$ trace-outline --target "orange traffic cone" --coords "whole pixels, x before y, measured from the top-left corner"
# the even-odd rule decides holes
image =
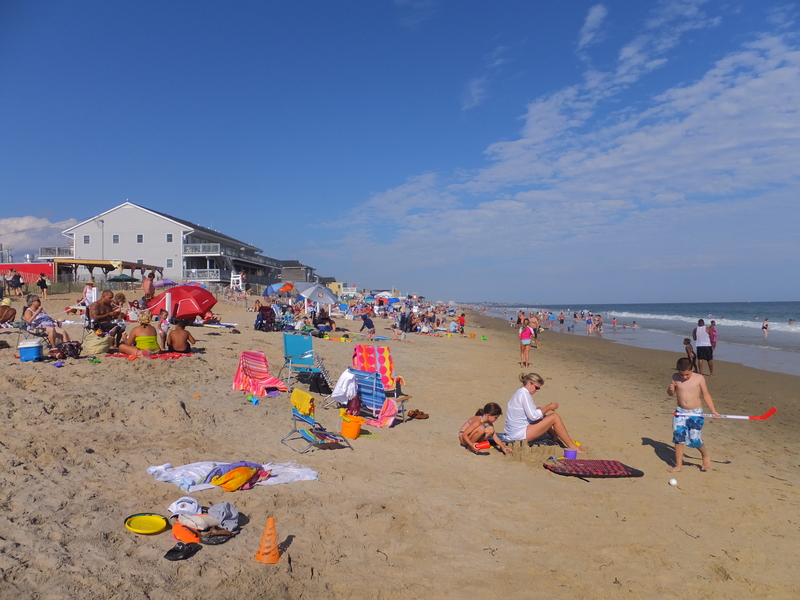
[[[274,564],[279,562],[280,557],[274,519],[273,517],[269,517],[267,521],[259,548],[254,558],[257,561],[266,564]]]

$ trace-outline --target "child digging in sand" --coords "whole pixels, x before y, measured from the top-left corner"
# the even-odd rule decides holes
[[[692,371],[692,365],[689,358],[683,357],[678,360],[676,366],[678,373],[674,374],[667,392],[669,396],[676,396],[678,405],[673,422],[673,442],[675,446],[675,466],[668,472],[680,472],[682,469],[685,447],[698,448],[702,458],[702,464],[701,471],[706,471],[710,469],[710,456],[701,439],[701,433],[704,422],[703,416],[694,416],[702,414],[701,394],[714,417],[720,417],[715,409],[713,401],[708,391],[704,377]]]
[[[493,425],[502,413],[501,407],[497,403],[490,402],[476,412],[476,415],[468,420],[463,426],[458,436],[460,444],[478,455],[477,444],[493,437],[495,442],[505,454],[511,453],[511,449],[506,447],[495,432]]]

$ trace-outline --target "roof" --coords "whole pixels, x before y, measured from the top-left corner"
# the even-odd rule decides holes
[[[290,260],[282,260],[278,261],[281,267],[292,268],[290,267],[309,268],[313,268],[304,264],[297,260],[294,259]]]
[[[228,242],[240,247],[245,247],[257,252],[262,252],[262,249],[222,233],[161,212],[157,211],[126,201],[126,202],[91,218],[83,221],[61,232],[66,235],[73,230],[87,223],[112,212],[124,206],[131,206],[169,220],[177,224],[191,229],[195,232],[210,235]]]
[[[144,270],[163,272],[164,267],[126,261],[112,260],[69,259],[60,259],[58,258],[53,260],[53,264],[57,267],[63,265],[83,266],[89,268],[101,267],[101,269],[110,271],[117,270],[132,270],[130,271],[140,270],[144,273]]]

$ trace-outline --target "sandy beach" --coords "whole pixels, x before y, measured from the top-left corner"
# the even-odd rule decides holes
[[[230,388],[241,351],[263,349],[276,376],[283,361],[281,334],[253,331],[254,314],[219,303],[215,310],[242,333],[193,328],[203,354],[177,360],[103,358],[99,365],[69,358],[65,367],[15,361],[16,332],[0,331],[13,348],[0,350],[3,408],[0,429],[0,597],[17,599],[406,598],[454,598],[475,595],[503,598],[795,598],[800,596],[798,529],[800,522],[800,462],[796,458],[798,378],[718,361],[708,387],[721,414],[761,414],[774,405],[779,412],[768,421],[707,421],[703,435],[713,461],[713,471],[699,472],[699,454],[692,450],[676,487],[668,485],[672,457],[671,416],[675,402],[665,393],[679,353],[633,348],[578,334],[543,333],[539,350],[531,349],[532,369],[547,379],[536,403],[556,402],[571,435],[591,450],[590,458],[615,459],[645,472],[643,478],[582,480],[545,471],[540,458],[519,462],[494,451],[478,457],[457,446],[458,427],[489,400],[504,407],[518,386],[518,337],[505,321],[467,313],[475,339],[417,336],[405,343],[388,342],[413,407],[431,414],[354,441],[354,449],[320,450],[299,456],[278,441],[292,428],[288,395],[264,399],[255,407]],[[216,489],[193,494],[204,506],[228,500],[243,514],[243,531],[226,545],[206,547],[188,561],[172,563],[162,557],[176,543],[169,532],[145,537],[125,530],[124,517],[141,511],[168,515],[167,507],[184,493],[173,484],[157,482],[144,469],[168,462],[177,465],[204,460],[298,463],[318,471],[320,479],[229,493]],[[285,551],[277,566],[254,562],[266,519],[273,516]],[[313,340],[334,377],[350,364],[351,343]],[[318,410],[318,421],[338,430],[338,411]],[[55,316],[68,298],[55,296],[44,305]],[[388,321],[377,320],[378,334],[387,334]]]

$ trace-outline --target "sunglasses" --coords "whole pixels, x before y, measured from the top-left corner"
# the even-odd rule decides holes
[[[531,384],[537,391],[541,389],[544,386],[540,385],[539,385],[532,383]]]

